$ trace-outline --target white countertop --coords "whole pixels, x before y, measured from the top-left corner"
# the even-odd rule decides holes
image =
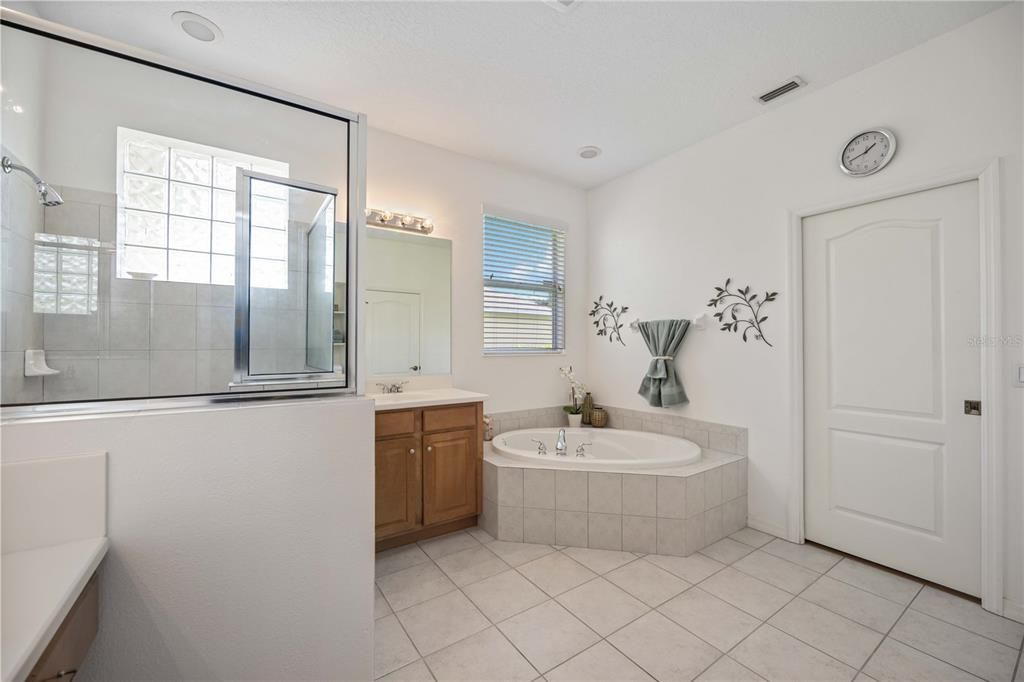
[[[367,394],[367,397],[374,399],[377,411],[433,406],[452,404],[481,402],[487,398],[486,394],[479,393],[453,388],[437,388],[435,389],[412,390],[407,392],[383,394]]]
[[[35,549],[2,554],[2,652],[2,681],[6,682],[25,679],[54,635],[106,553],[108,545],[108,538],[100,537]]]

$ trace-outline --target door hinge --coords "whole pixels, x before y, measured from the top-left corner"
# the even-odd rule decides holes
[[[982,402],[979,400],[964,400],[964,415],[980,416],[982,413]]]

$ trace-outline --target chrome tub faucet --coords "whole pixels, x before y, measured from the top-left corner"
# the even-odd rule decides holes
[[[567,456],[567,446],[565,432],[564,428],[559,430],[558,435],[556,443],[556,456]]]

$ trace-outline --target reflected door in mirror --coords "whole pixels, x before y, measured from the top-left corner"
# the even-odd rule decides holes
[[[366,329],[367,357],[371,374],[418,374],[420,369],[421,298],[419,294],[394,291],[368,290],[366,301]]]

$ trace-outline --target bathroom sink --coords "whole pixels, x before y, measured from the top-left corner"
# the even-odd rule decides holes
[[[487,395],[453,388],[437,388],[416,390],[399,393],[374,393],[367,396],[374,399],[378,409],[395,409],[401,407],[420,407],[434,405],[451,404],[483,401]]]

